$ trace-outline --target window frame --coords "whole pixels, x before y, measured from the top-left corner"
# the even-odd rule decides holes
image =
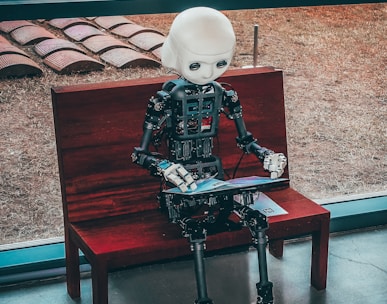
[[[225,0],[208,0],[204,1],[188,0],[181,2],[173,0],[68,0],[0,0],[0,21],[30,19],[45,19],[67,17],[148,14],[175,13],[189,7],[201,5],[209,6],[221,10],[269,8],[307,6],[372,3],[386,2],[379,0],[370,1],[348,0],[317,0],[313,1],[301,0],[296,1],[286,0],[275,1],[265,0],[260,1],[242,0],[237,1]],[[39,279],[65,275],[65,254],[63,237],[44,240],[37,240],[0,246],[0,286],[18,283],[35,279]],[[354,198],[341,198],[335,201],[318,202],[331,212],[331,233],[336,232],[375,226],[387,224],[387,191]],[[81,272],[90,271],[90,267],[81,252],[80,255]]]

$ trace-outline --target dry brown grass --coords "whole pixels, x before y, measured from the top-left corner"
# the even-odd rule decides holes
[[[253,26],[259,23],[259,65],[269,65],[283,70],[285,77],[285,91],[291,182],[292,186],[310,198],[327,198],[336,196],[385,190],[387,177],[386,141],[387,79],[387,3],[363,5],[231,11],[225,12],[234,25],[238,40],[238,45],[232,68],[252,64]],[[110,81],[142,77],[152,77],[166,73],[164,69],[134,69],[118,70],[108,67],[104,71],[81,75],[59,76],[42,65],[45,76],[38,78],[25,78],[14,80],[0,80],[0,211],[1,221],[0,244],[62,235],[62,215],[50,94],[50,87],[60,85]],[[156,27],[166,34],[175,14],[130,16],[133,21],[146,26]],[[35,56],[31,48],[25,48],[30,55]]]

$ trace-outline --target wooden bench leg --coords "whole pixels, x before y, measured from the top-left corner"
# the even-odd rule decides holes
[[[69,237],[66,237],[65,247],[66,253],[66,271],[67,291],[71,298],[80,298],[80,271],[79,264],[80,266],[79,257],[79,251],[77,246],[73,243]]]
[[[108,304],[108,275],[106,261],[99,259],[97,261],[92,263],[91,268],[92,282],[93,304]]]
[[[283,256],[284,239],[278,239],[276,240],[269,240],[269,250],[270,254],[277,258],[282,258]]]
[[[321,221],[321,227],[320,231],[314,232],[312,235],[312,254],[311,277],[311,285],[318,290],[322,290],[326,288],[327,274],[328,254],[329,232],[329,219]]]

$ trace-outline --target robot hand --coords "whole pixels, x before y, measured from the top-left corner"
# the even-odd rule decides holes
[[[266,156],[264,160],[263,165],[264,169],[270,172],[271,174],[270,178],[274,179],[278,178],[282,175],[287,164],[287,159],[283,153],[271,153]]]
[[[165,179],[165,180],[170,182],[179,188],[182,192],[186,192],[189,189],[193,191],[197,188],[197,186],[192,176],[182,165],[173,163],[166,160],[162,160],[158,165],[158,169]]]

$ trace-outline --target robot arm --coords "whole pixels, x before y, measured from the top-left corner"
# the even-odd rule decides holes
[[[141,141],[139,147],[135,147],[132,155],[132,161],[146,169],[148,169],[152,175],[159,175],[159,170],[157,170],[157,164],[163,160],[160,154],[149,152],[149,147],[153,139],[154,131],[160,129],[164,119],[165,115],[164,111],[165,105],[165,101],[161,98],[157,97],[157,98],[152,97],[148,103],[147,109],[143,126],[143,133]]]
[[[261,146],[257,144],[257,141],[250,132],[247,131],[243,118],[242,111],[242,107],[238,98],[237,94],[234,90],[225,91],[225,97],[224,106],[227,107],[229,112],[226,114],[228,118],[234,120],[238,133],[238,137],[236,138],[237,144],[245,153],[252,153],[256,155],[259,160],[263,163],[263,168],[269,172],[272,179],[278,178],[282,175],[287,164],[287,159],[283,153],[276,153],[273,151]]]
[[[165,180],[180,188],[181,192],[185,192],[189,189],[194,190],[198,187],[191,175],[182,165],[171,162],[165,159],[160,154],[149,152],[149,145],[154,141],[153,136],[154,131],[160,129],[169,115],[168,110],[165,109],[166,102],[168,101],[169,96],[163,92],[158,92],[158,98],[151,98],[149,101],[143,127],[143,134],[140,145],[139,147],[135,147],[132,155],[132,161],[146,169],[148,169],[152,175],[164,177]]]

